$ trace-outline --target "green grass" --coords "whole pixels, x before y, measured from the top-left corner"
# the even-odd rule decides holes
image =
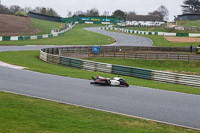
[[[125,29],[133,30],[144,31],[148,31],[161,32],[176,33],[200,33],[200,31],[180,31],[173,29],[168,29],[164,27],[126,27]],[[186,26],[190,27],[194,24],[197,24],[197,22],[193,22],[193,24],[191,21],[191,24],[186,25],[182,25],[185,26],[186,28]]]
[[[39,53],[39,51],[20,51],[22,52],[17,51],[15,52],[1,52],[0,55],[0,60],[8,63],[20,66],[24,66],[29,68],[29,70],[37,71],[39,72],[51,74],[77,78],[86,79],[90,79],[91,81],[91,76],[101,75],[105,77],[110,77],[119,76],[117,75],[109,74],[105,73],[95,72],[81,70],[69,67],[60,66],[60,65],[46,63],[38,59]],[[166,90],[181,92],[187,93],[196,94],[200,95],[200,88],[196,88],[194,87],[181,85],[171,84],[153,81],[140,79],[131,77],[123,76],[122,77],[126,79],[127,82],[131,85],[141,86],[146,87],[159,89]]]
[[[125,27],[125,29],[133,30],[146,31],[156,31],[165,32],[169,32],[171,31],[163,27]]]
[[[103,45],[110,44],[114,43],[114,39],[113,39],[110,37],[100,34],[92,32],[83,29],[81,28],[90,27],[101,26],[103,25],[93,24],[78,24],[75,28],[63,34],[63,36],[56,37],[44,39],[29,40],[19,41],[0,41],[0,45]]]
[[[189,61],[184,61],[166,60],[148,60],[128,59],[114,58],[116,59],[110,58],[96,58],[92,59],[88,59],[90,60],[98,62],[102,62],[112,64],[121,65],[125,66],[136,67],[141,68],[154,70],[167,71],[183,73],[189,73],[193,74],[200,75],[200,62],[198,61],[193,61],[187,62]]]
[[[8,93],[4,92],[0,92],[0,132],[5,133],[5,132],[18,133],[30,133],[34,132],[41,133],[47,132],[46,133],[60,132],[65,133],[128,133],[187,133],[196,133],[200,131],[198,131],[162,124],[150,121],[133,118],[120,115],[82,108],[80,107],[63,104],[32,98]]]
[[[55,22],[42,20],[31,18],[30,19],[32,23],[31,24],[32,28],[33,27],[40,30],[40,34],[39,32],[40,36],[42,34],[47,34],[51,33],[51,29],[54,28],[59,28],[60,30],[65,28],[64,27],[65,23]]]
[[[153,42],[153,46],[168,47],[187,47],[188,45],[188,48],[191,44],[193,46],[197,46],[200,44],[195,42],[187,43],[177,43],[169,42],[164,36],[154,35],[144,35],[140,34],[126,33],[127,34],[135,35],[140,36],[146,37],[152,40]],[[114,32],[118,32],[120,31],[109,30]]]
[[[192,21],[178,21],[178,26],[192,27],[200,27],[200,20],[196,20]]]

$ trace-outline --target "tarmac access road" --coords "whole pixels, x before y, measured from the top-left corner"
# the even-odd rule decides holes
[[[90,85],[90,80],[78,79],[35,72],[25,70],[21,70],[0,66],[0,90],[39,98],[51,100],[74,105],[78,105],[84,107],[101,110],[128,115],[136,117],[148,119],[165,123],[168,123],[193,128],[200,129],[200,95],[196,95],[174,92],[166,91],[155,89],[133,86],[128,87],[130,88],[122,87],[110,87]],[[1,46],[0,51],[8,51],[31,50],[38,50],[45,47],[51,47],[49,46]],[[123,34],[119,33],[122,38]],[[118,43],[120,40],[118,37]],[[114,34],[116,32],[111,32]]]

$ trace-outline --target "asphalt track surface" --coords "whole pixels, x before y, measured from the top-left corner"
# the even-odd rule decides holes
[[[124,87],[110,87],[90,85],[90,81],[88,80],[78,79],[66,77],[52,75],[35,72],[24,70],[20,70],[4,67],[0,67],[0,90],[24,95],[65,103],[101,110],[128,115],[136,117],[148,119],[161,122],[184,126],[193,128],[200,129],[200,96],[198,95],[187,94],[160,90],[148,88],[132,86],[128,88]],[[28,46],[24,47],[0,47],[0,51],[30,50],[43,48],[43,46]]]
[[[91,27],[87,28],[83,28],[86,30],[102,34],[109,36],[113,38],[117,41],[115,45],[116,46],[152,46],[153,44],[152,40],[151,40],[148,38],[143,37],[139,36],[132,35],[121,33],[108,31],[99,29],[100,28],[94,27]]]

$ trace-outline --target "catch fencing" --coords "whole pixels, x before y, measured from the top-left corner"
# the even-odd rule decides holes
[[[183,74],[168,72],[158,71],[145,69],[132,67],[117,65],[110,64],[97,62],[84,60],[69,57],[59,56],[59,54],[60,48],[45,48],[47,49],[42,49],[40,52],[40,58],[44,61],[52,63],[59,64],[66,66],[74,67],[80,69],[92,71],[103,72],[119,75],[121,75],[150,80],[164,82],[176,84],[192,86],[196,87],[200,87],[200,76]],[[82,50],[88,48],[92,48],[90,47],[81,47]],[[60,49],[64,49],[66,48],[62,48]],[[72,47],[68,47],[71,48],[72,50]],[[80,51],[80,50],[81,49],[77,50]]]

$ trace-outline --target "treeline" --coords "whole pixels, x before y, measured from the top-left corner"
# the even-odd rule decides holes
[[[17,5],[13,5],[9,7],[0,4],[0,14],[13,14],[18,15],[16,14],[20,12],[18,11],[22,12],[27,13],[31,11],[32,12],[38,13],[51,16],[59,16],[57,12],[51,8],[41,7],[37,7],[33,9],[30,7],[21,8],[21,7]]]
[[[122,20],[133,21],[136,17],[137,14],[136,13],[133,9],[133,11],[125,12],[121,10],[116,10],[110,14],[108,13],[110,12],[104,11],[102,15],[100,15],[98,9],[94,8],[91,9],[86,11],[87,12],[81,11],[80,10],[75,12],[74,13],[73,15],[71,11],[68,12],[67,17],[82,16],[104,16],[115,17]],[[147,15],[150,16],[157,16],[161,21],[168,20],[169,11],[168,10],[164,5],[161,5],[161,6],[157,8],[157,9],[153,11],[148,13]]]

